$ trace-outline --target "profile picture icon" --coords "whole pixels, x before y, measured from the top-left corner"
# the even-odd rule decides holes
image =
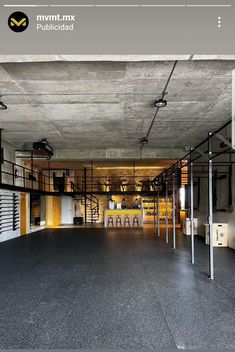
[[[18,11],[11,14],[8,19],[8,25],[11,30],[18,33],[26,30],[29,24],[29,20],[26,14],[22,12]]]

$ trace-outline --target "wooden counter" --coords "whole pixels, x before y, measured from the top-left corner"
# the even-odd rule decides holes
[[[127,227],[125,228],[132,227],[143,227],[143,214],[142,209],[116,209],[112,210],[107,208],[104,212],[104,223],[105,227],[121,227],[119,228]]]

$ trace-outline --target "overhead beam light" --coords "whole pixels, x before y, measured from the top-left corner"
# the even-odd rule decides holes
[[[0,110],[6,110],[7,108],[7,107],[1,100],[0,102]]]

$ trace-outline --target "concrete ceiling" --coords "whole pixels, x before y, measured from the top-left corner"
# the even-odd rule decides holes
[[[53,61],[49,62],[34,62],[4,63],[0,64],[0,96],[9,109],[0,112],[0,126],[3,130],[3,139],[12,144],[17,148],[22,148],[25,142],[35,141],[45,138],[59,151],[66,149],[93,150],[108,148],[114,148],[137,150],[140,145],[140,140],[146,133],[155,111],[153,104],[163,89],[172,67],[174,61],[106,62],[84,62]],[[148,149],[163,148],[181,148],[197,144],[206,136],[208,131],[216,129],[231,118],[231,87],[232,71],[235,67],[235,60],[194,60],[192,61],[179,61],[168,88],[168,106],[160,111],[150,135]]]

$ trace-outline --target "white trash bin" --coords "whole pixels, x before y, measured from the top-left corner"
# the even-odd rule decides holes
[[[190,218],[185,218],[183,224],[183,233],[186,235],[191,235],[191,223]],[[194,218],[194,235],[198,235],[198,219],[196,218]]]

